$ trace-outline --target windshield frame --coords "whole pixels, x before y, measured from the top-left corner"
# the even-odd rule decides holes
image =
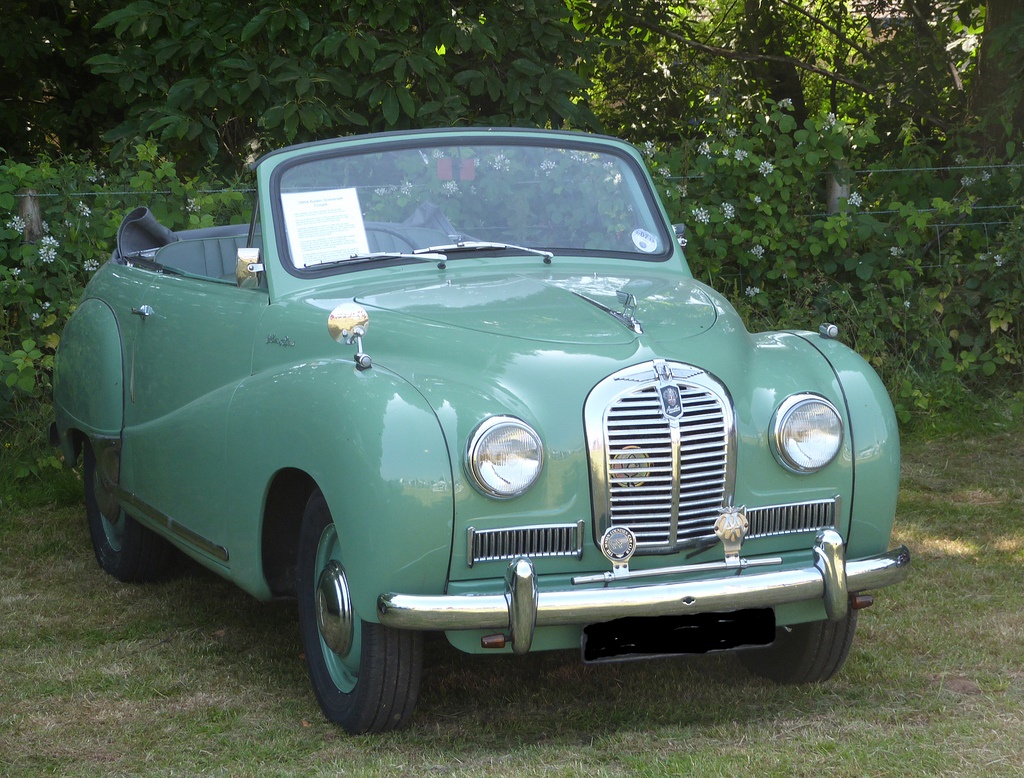
[[[645,262],[666,262],[675,255],[676,245],[660,202],[637,152],[625,143],[607,137],[573,132],[505,129],[495,131],[455,128],[446,130],[385,133],[378,136],[362,136],[350,143],[335,141],[308,144],[311,148],[274,166],[269,183],[278,261],[289,275],[303,279],[314,279],[377,268],[418,264],[421,259],[385,257],[375,261],[362,261],[348,266],[342,261],[319,267],[315,265],[298,266],[293,262],[281,193],[282,179],[294,168],[327,160],[393,151],[450,147],[533,147],[597,153],[614,158],[625,166],[633,176],[633,192],[651,214],[660,249],[646,254],[622,250],[575,248],[565,252],[562,247],[530,246],[531,258],[534,251],[554,251],[554,256],[598,257]],[[507,250],[482,248],[476,251],[453,253],[450,259],[507,255]]]

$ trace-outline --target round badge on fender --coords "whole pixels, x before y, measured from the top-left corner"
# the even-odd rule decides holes
[[[629,528],[619,526],[610,528],[601,536],[600,545],[602,553],[615,565],[626,565],[636,549],[636,539],[634,534]]]

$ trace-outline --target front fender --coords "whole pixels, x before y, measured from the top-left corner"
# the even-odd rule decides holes
[[[227,435],[229,457],[244,462],[237,481],[244,500],[263,499],[275,474],[288,467],[307,473],[323,492],[340,536],[344,566],[356,612],[365,620],[376,621],[376,599],[382,592],[392,590],[438,593],[444,592],[451,550],[454,512],[452,466],[443,434],[432,408],[410,384],[384,368],[357,371],[349,359],[313,361],[278,367],[249,378],[240,385],[231,403]],[[231,532],[230,537],[245,538],[250,547],[234,550],[236,578],[257,574],[262,578],[259,526]],[[262,504],[245,511],[244,521],[262,513]]]
[[[123,361],[119,326],[113,311],[105,302],[93,298],[83,300],[66,325],[56,355],[53,384],[54,407],[57,427],[66,461],[73,462],[75,458],[73,442],[66,433],[71,429],[81,430],[91,438],[116,438],[121,435],[123,423],[124,390]]]
[[[898,424],[892,404],[884,384],[868,363],[856,352],[839,342],[803,332],[800,336],[822,353],[832,366],[841,385],[848,412],[851,442],[854,450],[854,490],[851,508],[851,526],[846,557],[854,559],[883,552],[887,549],[893,526],[898,496],[900,465],[900,448]]]

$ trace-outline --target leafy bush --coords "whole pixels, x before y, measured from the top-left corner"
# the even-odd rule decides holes
[[[173,162],[161,157],[152,143],[137,146],[132,160],[119,169],[102,169],[89,160],[42,160],[34,166],[9,162],[0,163],[0,423],[4,426],[5,448],[11,449],[9,437],[35,417],[40,404],[48,402],[54,355],[64,324],[74,309],[89,278],[110,255],[123,214],[137,205],[148,204],[162,222],[175,229],[204,227],[241,217],[249,201],[238,182],[180,178]],[[41,219],[39,235],[31,235],[33,225],[21,214],[25,193],[34,189]],[[19,464],[21,475],[39,471],[38,461]]]
[[[586,81],[572,69],[596,50],[567,19],[569,13],[561,0],[534,0],[526,4],[474,3],[445,8],[430,0],[394,0],[385,3],[360,0],[260,4],[193,0],[133,0],[101,19],[98,30],[113,30],[119,42],[88,62],[124,95],[125,121],[105,138],[120,143],[153,134],[180,154],[232,164],[258,150],[295,142],[357,132],[470,123],[597,126],[585,102]]]
[[[754,328],[813,328],[825,320],[839,325],[842,336],[880,371],[892,390],[900,417],[954,401],[960,387],[971,390],[1019,380],[1024,348],[1019,317],[1024,305],[1020,232],[1024,223],[1022,165],[1014,165],[1016,147],[1008,146],[1005,161],[956,159],[957,167],[947,168],[934,152],[910,144],[901,159],[871,166],[866,157],[877,140],[870,121],[855,127],[829,116],[810,119],[798,128],[787,106],[778,105],[746,122],[725,113],[714,136],[664,149],[647,146],[648,159],[675,220],[688,224],[688,257],[696,275],[730,296]],[[998,224],[980,222],[1005,216],[1015,212],[1011,226],[997,236]],[[1008,209],[978,212],[994,204],[1018,203]],[[938,373],[952,380],[936,383],[922,380]],[[937,396],[939,384],[954,394]]]

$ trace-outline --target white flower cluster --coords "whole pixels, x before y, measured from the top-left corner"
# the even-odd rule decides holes
[[[766,160],[760,163],[759,167],[759,171],[761,175],[766,176],[770,175],[775,169],[773,164]]]
[[[200,211],[200,207],[197,202],[195,198],[188,198],[186,205],[186,213],[197,213]]]
[[[747,286],[745,292],[746,296],[753,298],[761,292],[761,288],[754,286]]]
[[[706,140],[699,145],[698,149],[698,153],[704,156],[709,157],[711,156],[711,152],[709,143]]]
[[[721,207],[725,220],[731,220],[735,215],[735,207],[731,203],[725,202],[721,204]]]
[[[76,207],[76,209],[81,217],[88,218],[91,214],[91,209],[87,204],[82,201],[79,201]]]
[[[41,261],[45,264],[50,264],[56,259],[56,250],[59,246],[59,242],[53,237],[49,235],[44,235],[40,241],[39,254]]]
[[[890,249],[890,255],[894,257],[898,257],[903,256],[904,250],[900,247],[896,246],[892,246]]]
[[[653,141],[648,140],[644,143],[643,148],[643,154],[648,157],[652,157],[656,154],[656,149],[655,145]]]
[[[789,110],[793,109],[794,105],[791,98],[784,98],[777,103],[779,108],[785,110]]]
[[[511,165],[511,160],[503,153],[498,153],[490,162],[490,166],[495,170],[501,172],[509,172]]]
[[[6,228],[12,230],[22,233],[25,231],[27,225],[23,218],[17,215],[13,215],[5,224]]]
[[[750,253],[759,259],[763,258],[765,253],[765,249],[762,245],[758,244],[750,249]]]
[[[734,153],[734,158],[738,161],[742,161],[746,159],[748,155],[747,151],[743,149],[737,149]]]
[[[708,210],[702,207],[697,207],[692,210],[693,217],[698,223],[707,224],[710,222],[710,214]]]
[[[827,114],[824,125],[824,129],[830,129],[834,127],[837,123],[837,118],[835,114],[831,112]]]
[[[541,169],[546,176],[550,176],[556,165],[555,161],[551,160],[544,160],[541,164]]]
[[[858,192],[854,191],[849,194],[847,198],[848,204],[857,207],[861,206],[863,202],[862,196]]]
[[[92,273],[99,269],[99,262],[93,259],[87,259],[84,264],[84,269],[88,272]]]
[[[455,181],[450,180],[443,182],[442,186],[443,194],[448,197],[454,197],[460,192],[459,188]]]
[[[671,170],[666,166],[662,166],[657,171],[660,176],[667,178],[671,176]]]

